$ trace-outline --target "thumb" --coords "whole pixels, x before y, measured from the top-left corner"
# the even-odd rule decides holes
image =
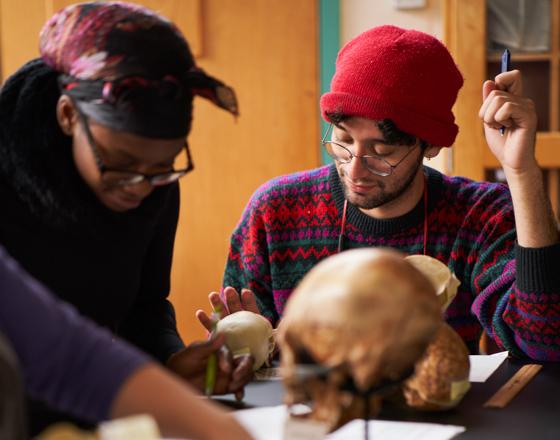
[[[496,85],[494,81],[488,80],[483,83],[482,92],[482,94],[483,102],[493,90],[496,89]]]

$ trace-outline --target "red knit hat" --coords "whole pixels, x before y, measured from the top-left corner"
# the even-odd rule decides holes
[[[320,104],[323,118],[328,121],[327,113],[340,113],[351,116],[359,116],[374,120],[391,119],[400,130],[420,138],[435,146],[452,146],[458,131],[452,111],[458,92],[463,83],[463,78],[446,47],[433,36],[417,31],[387,25],[371,29],[359,35],[344,46],[339,53],[336,62],[336,71],[331,83],[331,91],[321,97]]]

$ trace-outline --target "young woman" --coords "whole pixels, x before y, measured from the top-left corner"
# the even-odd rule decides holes
[[[179,188],[177,180],[193,170],[193,163],[186,138],[191,128],[193,95],[204,96],[231,113],[238,114],[234,91],[196,67],[187,42],[172,23],[145,8],[120,2],[95,2],[69,6],[52,17],[43,28],[40,38],[40,58],[28,62],[6,81],[0,93],[0,242],[24,269],[64,300],[70,302],[83,314],[144,350],[197,387],[202,389],[207,355],[204,343],[185,347],[177,332],[173,308],[167,299],[174,238],[179,208]],[[238,392],[251,377],[251,359],[244,358],[220,372],[215,389],[217,393]],[[51,415],[37,403],[31,406],[32,434],[61,416]]]

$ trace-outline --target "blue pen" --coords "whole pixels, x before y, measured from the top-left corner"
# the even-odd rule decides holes
[[[509,71],[511,66],[510,65],[510,60],[511,56],[510,51],[506,48],[503,53],[501,59],[501,73],[503,73]],[[503,125],[499,130],[501,136],[503,136],[506,128]]]

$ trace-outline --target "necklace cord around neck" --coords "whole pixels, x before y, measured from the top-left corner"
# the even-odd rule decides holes
[[[425,174],[423,176],[424,183],[423,196],[424,211],[423,222],[423,255],[427,255],[428,227],[428,187],[427,178]],[[348,203],[348,201],[345,197],[344,203],[340,230],[338,240],[337,253],[341,253],[343,249],[344,239],[344,235],[346,222]]]

